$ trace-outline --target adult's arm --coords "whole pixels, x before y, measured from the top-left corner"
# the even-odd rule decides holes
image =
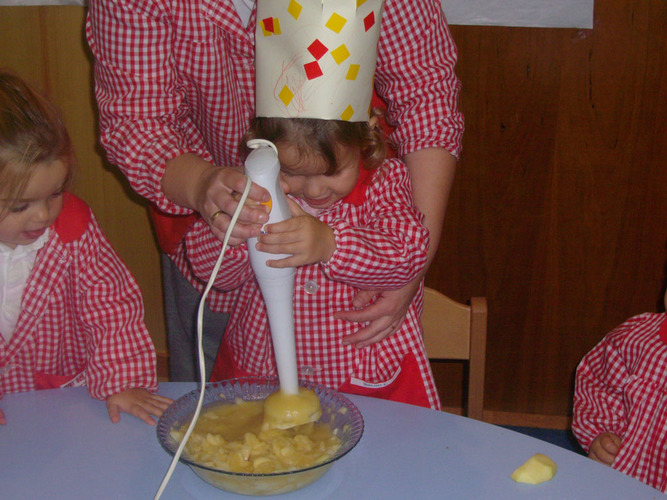
[[[163,192],[168,199],[179,206],[190,208],[200,213],[218,239],[222,241],[229,226],[231,218],[238,205],[238,195],[244,191],[247,180],[244,174],[238,169],[227,167],[218,167],[193,154],[185,154],[167,161],[161,185]],[[237,245],[249,238],[260,235],[261,224],[268,222],[268,215],[264,208],[259,208],[253,204],[253,200],[268,201],[270,197],[267,191],[253,183],[250,191],[248,201],[242,209],[229,241],[233,245]],[[219,211],[223,211],[222,217],[211,217]]]
[[[429,264],[436,254],[450,191],[453,181],[464,128],[463,115],[457,108],[461,84],[454,72],[457,56],[457,50],[438,0],[387,0],[378,48],[378,59],[375,88],[387,104],[387,121],[395,128],[389,138],[397,147],[399,156],[403,157],[411,175],[415,203],[425,216],[425,224],[430,233]]]
[[[443,148],[458,158],[461,150],[461,143],[464,126],[463,116],[457,107],[461,84],[454,71],[457,59],[457,50],[441,8],[440,0],[386,0],[379,43],[375,85],[377,92],[387,104],[387,122],[395,128],[389,137],[398,150],[399,157],[405,157],[415,151],[431,148]]]
[[[457,159],[443,148],[429,148],[416,151],[405,156],[405,162],[411,175],[413,197],[415,204],[424,215],[424,224],[429,231],[430,239],[427,264],[424,270],[424,275],[433,260],[437,252],[450,193],[454,179]]]
[[[453,180],[464,127],[463,116],[458,109],[460,83],[454,72],[457,56],[456,48],[438,0],[427,0],[423,2],[387,0],[378,50],[378,66],[376,76],[376,89],[388,106],[387,122],[395,128],[390,137],[408,166],[412,179],[415,204],[425,215],[424,223],[430,232],[430,245],[424,275],[437,252],[446,208]],[[369,325],[347,338],[346,342],[362,347],[379,341],[396,331],[420,285],[422,276],[400,290],[384,292],[368,307],[375,293],[368,291],[360,291],[354,302],[355,310],[341,311],[336,317],[350,321],[364,322],[371,321]]]
[[[136,192],[156,204],[160,210],[174,214],[189,214],[194,207],[175,204],[163,193],[161,184],[168,160],[190,153],[206,162],[211,162],[212,158],[200,133],[189,118],[190,110],[174,67],[173,55],[175,38],[169,3],[155,0],[124,1],[116,0],[89,0],[86,34],[94,59],[95,93],[99,111],[100,139],[110,162],[120,168]]]
[[[179,37],[175,27],[171,3],[154,0],[121,1],[117,0],[90,0],[85,34],[94,57],[95,92],[100,116],[100,138],[110,162],[119,167],[137,193],[151,201],[163,212],[180,215],[198,211],[207,221],[218,209],[230,215],[237,204],[233,194],[244,182],[241,173],[227,167],[216,167],[202,133],[193,121],[183,85],[175,68],[175,42]],[[244,209],[234,234],[245,237],[258,231],[252,224],[267,219],[264,209]],[[263,201],[269,194],[255,185],[250,195],[251,199]],[[225,216],[217,219],[218,232],[226,229],[229,218]],[[244,230],[243,222],[252,225]]]

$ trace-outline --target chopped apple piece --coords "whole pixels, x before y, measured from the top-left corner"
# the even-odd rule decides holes
[[[538,453],[529,458],[526,462],[517,468],[510,476],[516,482],[531,484],[538,484],[550,480],[555,476],[557,468],[556,463],[546,455]]]

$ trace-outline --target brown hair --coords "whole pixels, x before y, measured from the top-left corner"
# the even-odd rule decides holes
[[[359,147],[364,168],[371,170],[379,166],[385,158],[386,152],[386,144],[379,127],[372,127],[366,122],[353,122],[307,118],[282,118],[256,117],[245,135],[242,147],[248,152],[245,145],[248,140],[258,138],[265,139],[275,143],[286,141],[295,144],[302,153],[308,151],[313,152],[323,158],[329,166],[324,175],[333,175],[337,170],[335,151],[335,146]],[[377,116],[377,112],[373,111],[372,116]]]
[[[0,196],[10,202],[20,199],[36,167],[41,164],[61,160],[67,165],[68,171],[67,183],[71,179],[74,157],[72,144],[68,133],[55,107],[20,78],[8,72],[0,70]],[[0,218],[5,211],[0,207]]]

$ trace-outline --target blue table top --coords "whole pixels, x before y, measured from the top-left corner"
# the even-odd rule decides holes
[[[283,500],[361,498],[403,499],[414,498],[501,499],[630,498],[634,500],[665,497],[660,492],[640,482],[582,456],[546,442],[497,426],[442,412],[372,398],[348,396],[361,410],[365,423],[364,435],[358,445],[330,469],[320,480],[300,490],[277,497]],[[33,499],[153,499],[172,459],[159,445],[154,428],[125,413],[118,424],[110,423],[104,403],[90,398],[85,388],[69,388],[6,395],[0,403],[9,423],[0,427],[0,498],[4,500]],[[188,499],[249,498],[224,492],[204,482],[186,465],[178,464],[161,498],[184,500]],[[512,471],[535,453],[545,453],[557,463],[558,471],[553,480],[537,485],[518,484],[509,478]],[[196,388],[195,383],[161,383],[159,393],[175,399]]]

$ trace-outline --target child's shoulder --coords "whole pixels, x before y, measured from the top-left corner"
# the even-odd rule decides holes
[[[369,172],[367,181],[365,182],[376,189],[383,190],[389,184],[403,183],[410,178],[406,164],[402,160],[395,158],[387,158],[376,168]]]
[[[66,243],[77,240],[84,234],[90,223],[92,216],[92,212],[86,203],[81,199],[69,192],[64,192],[63,207],[61,212],[54,223],[53,228],[63,242]]]
[[[612,331],[606,336],[606,340],[611,343],[617,345],[630,343],[633,344],[644,344],[651,340],[657,340],[657,338],[667,327],[667,313],[642,313],[628,319]]]
[[[411,191],[411,181],[409,172],[407,166],[402,160],[395,158],[384,159],[382,164],[373,171],[372,179],[369,183],[378,193],[383,193],[391,192],[397,189],[400,191],[406,189]]]
[[[409,175],[407,167],[404,161],[398,158],[391,157],[393,158],[386,158],[382,163],[375,171],[376,175],[383,175],[381,174],[390,175],[401,176]]]

